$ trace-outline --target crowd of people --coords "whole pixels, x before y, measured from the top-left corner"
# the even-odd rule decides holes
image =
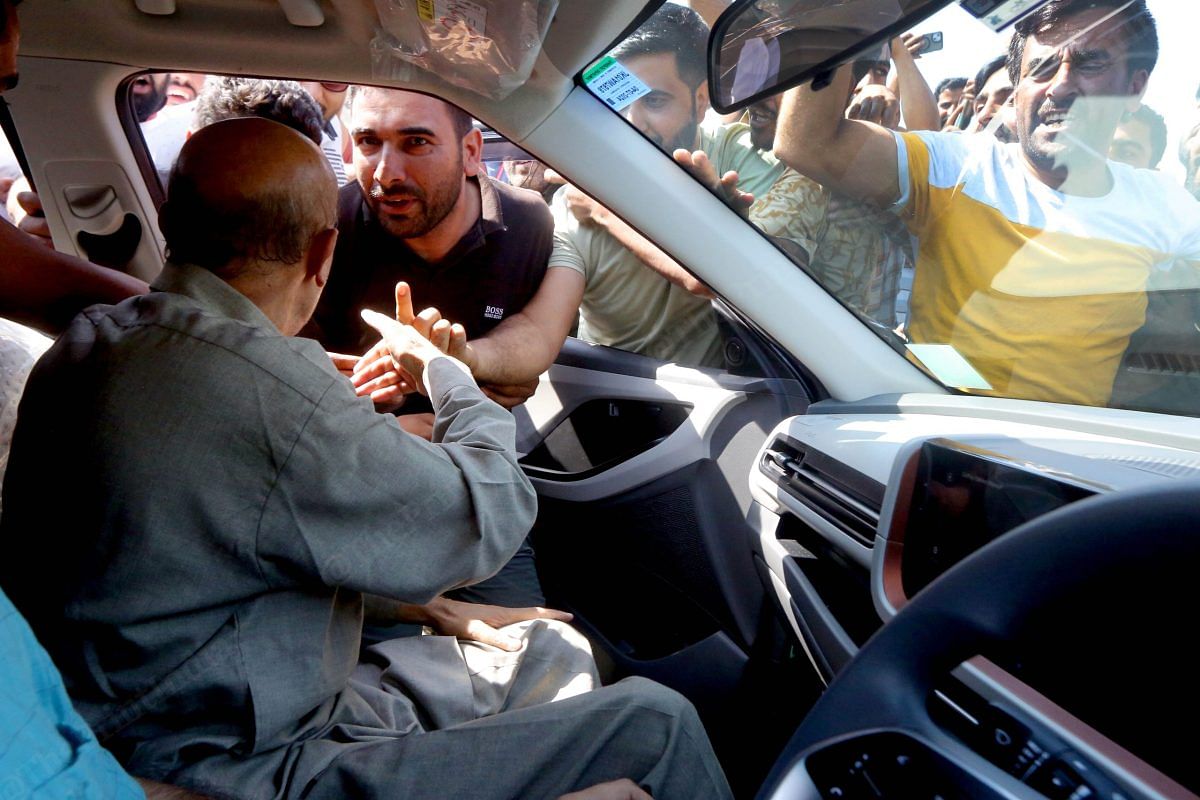
[[[1200,355],[1195,329],[1200,315],[1197,236],[1196,127],[1182,137],[1179,156],[1187,174],[1182,187],[1159,171],[1170,138],[1163,116],[1141,102],[1160,54],[1155,20],[1144,2],[1057,1],[1019,23],[1006,51],[984,63],[973,77],[949,77],[930,89],[918,66],[925,39],[907,34],[890,42],[890,60],[862,59],[844,66],[828,88],[794,90],[753,103],[745,120],[764,161],[786,167],[765,192],[745,181],[736,188],[755,197],[748,217],[841,302],[892,335],[894,344],[950,346],[976,372],[978,381],[966,387],[1007,397],[1197,413],[1188,370],[1162,370]],[[1055,58],[1025,59],[1024,44],[1030,40],[1051,41]],[[625,112],[636,126],[636,109]]]
[[[1155,21],[1143,3],[1053,2],[1018,25],[1007,54],[986,64],[953,105],[953,83],[941,87],[942,129],[865,125],[845,112],[839,91],[852,91],[857,77],[844,67],[827,91],[791,90],[783,100],[775,156],[837,195],[884,210],[903,221],[911,243],[904,257],[914,274],[903,334],[909,343],[950,345],[983,377],[983,388],[1005,396],[1102,406],[1115,402],[1162,408],[1175,401],[1119,380],[1122,363],[1144,345],[1143,333],[1153,328],[1161,346],[1164,327],[1171,329],[1166,352],[1176,355],[1194,350],[1200,210],[1194,197],[1154,170],[1165,151],[1166,133],[1161,117],[1140,103],[1159,55]],[[1152,388],[1169,395],[1191,390],[1179,383]],[[872,260],[856,268],[866,275],[880,263]],[[809,262],[819,276],[824,264]]]
[[[358,184],[366,195],[352,236],[345,213],[339,262],[379,261],[397,238],[424,262],[410,284],[416,309],[431,307],[466,331],[463,353],[471,362],[492,398],[509,405],[525,400],[569,332],[581,339],[691,366],[726,368],[724,331],[706,286],[626,222],[534,160],[491,159],[483,146],[469,167],[492,179],[479,184],[488,190],[503,184],[535,189],[550,209],[550,218],[522,218],[518,238],[529,246],[527,253],[477,254],[458,268],[461,273],[503,263],[504,274],[492,273],[493,288],[435,277],[432,269],[453,271],[444,251],[422,251],[420,236],[385,229],[386,239],[371,238],[372,178],[358,175],[361,165],[372,166],[353,141],[355,89],[343,83],[273,81],[159,72],[140,77],[130,85],[130,99],[164,183],[183,143],[197,129],[232,116],[253,115],[284,122],[318,141],[342,187]],[[724,6],[719,1],[688,6],[669,3],[610,53],[652,91],[622,112],[639,131],[668,153],[704,153],[704,168],[680,162],[726,198],[746,198],[749,219],[841,301],[867,320],[916,343],[925,330],[908,322],[913,285],[941,285],[943,272],[927,269],[928,281],[917,279],[918,238],[901,213],[816,180],[777,155],[776,134],[782,94],[756,102],[745,114],[723,119],[711,109],[707,93],[705,50],[711,22]],[[983,133],[1002,143],[1018,144],[1012,59],[1006,52],[986,61],[974,76],[945,78],[932,89],[920,71],[921,38],[907,35],[892,42],[889,58],[855,61],[844,106],[845,119],[869,122],[897,132]],[[380,263],[376,269],[351,272],[363,285],[335,283],[306,332],[343,357],[338,362],[385,405],[402,398],[377,357],[350,365],[348,355],[363,356],[371,333],[353,315],[355,304],[388,296],[388,277],[413,270]],[[1164,118],[1145,104],[1131,103],[1103,148],[1110,161],[1157,171],[1166,152],[1168,135]],[[1113,395],[1033,387],[1002,379],[989,382],[996,393],[1042,399],[1105,404]],[[1179,157],[1186,169],[1186,189],[1200,195],[1200,123],[1180,140]],[[18,177],[7,207],[23,228],[49,235],[39,218],[24,222],[20,198],[38,208]],[[427,409],[413,402],[404,415],[410,431],[428,431]],[[729,171],[737,174],[736,185],[718,185]]]
[[[31,717],[62,742],[58,757],[12,766],[33,783],[56,775],[137,796],[126,769],[157,793],[156,780],[210,796],[337,796],[360,793],[526,796],[644,797],[724,797],[730,792],[693,708],[679,695],[645,680],[602,686],[586,641],[546,604],[527,541],[537,502],[515,459],[512,408],[530,397],[568,335],[691,366],[725,367],[726,349],[711,290],[631,225],[533,159],[488,160],[484,131],[460,108],[425,94],[367,86],[158,72],[132,81],[128,97],[167,192],[159,219],[169,261],[154,285],[53,251],[37,195],[14,174],[7,206],[16,226],[1,225],[3,315],[60,336],[56,343],[5,320],[18,347],[8,397],[25,396],[0,419],[13,433],[0,534],[19,544],[0,570],[5,647],[28,655],[10,677],[33,687],[0,718]],[[952,344],[1001,395],[1100,405],[1112,403],[1115,377],[1148,320],[1195,329],[1192,305],[1161,306],[1151,290],[1192,289],[1200,245],[1200,124],[1180,144],[1187,186],[1172,186],[1156,169],[1168,149],[1164,119],[1140,102],[1158,55],[1154,21],[1142,0],[1054,0],[1017,26],[1009,50],[967,76],[930,86],[921,73],[919,37],[895,38],[887,55],[844,65],[821,91],[799,86],[724,119],[710,107],[705,57],[711,19],[684,5],[667,3],[610,53],[647,91],[622,111],[632,125],[763,232],[853,312],[899,342]],[[60,521],[71,543],[24,535],[64,490],[73,498]],[[6,75],[14,71],[16,8],[1,0]],[[61,453],[77,454],[71,476],[62,476]],[[443,636],[402,635],[415,623]]]

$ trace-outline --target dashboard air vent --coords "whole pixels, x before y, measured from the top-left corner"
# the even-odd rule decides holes
[[[779,436],[766,451],[759,466],[781,489],[862,545],[873,547],[884,491],[883,485],[821,452],[808,449],[790,437]]]

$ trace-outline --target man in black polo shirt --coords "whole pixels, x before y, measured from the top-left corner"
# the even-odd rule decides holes
[[[339,240],[328,285],[307,332],[332,352],[360,356],[379,338],[358,316],[362,308],[391,309],[398,280],[409,284],[408,301],[425,310],[420,317],[427,330],[440,318],[461,326],[468,342],[463,358],[482,385],[490,385],[492,396],[508,405],[523,398],[514,385],[530,383],[553,362],[575,317],[583,289],[583,279],[571,269],[547,269],[553,243],[553,220],[540,196],[491,180],[481,173],[482,138],[466,113],[441,100],[413,92],[365,87],[356,89],[351,98],[351,133],[358,181],[342,188],[339,199]],[[370,393],[381,409],[393,408],[401,393],[387,375],[386,359],[352,365],[349,359],[338,362],[341,368],[355,372],[361,394]]]
[[[342,187],[339,196],[339,234],[329,281],[305,334],[319,340],[334,356],[335,364],[352,376],[361,396],[369,394],[381,411],[412,410],[424,399],[402,383],[385,351],[375,348],[379,334],[360,319],[361,308],[388,310],[398,304],[397,282],[408,283],[403,305],[425,308],[413,325],[427,334],[454,328],[458,342],[465,336],[468,344],[455,352],[496,400],[511,406],[529,394],[519,385],[532,383],[553,362],[574,320],[584,288],[582,276],[570,268],[547,268],[553,244],[553,220],[541,196],[491,180],[481,171],[482,137],[467,114],[442,100],[413,92],[356,86],[349,99],[357,181]],[[448,595],[454,599],[512,607],[544,605],[530,547],[525,544],[496,577]],[[417,414],[401,417],[404,428],[419,434],[432,425]]]

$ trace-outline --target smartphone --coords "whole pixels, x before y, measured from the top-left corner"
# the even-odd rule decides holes
[[[973,105],[969,105],[964,110],[957,122],[957,127],[961,130],[967,130],[970,125],[974,115],[974,110]]]
[[[924,34],[921,38],[921,43],[919,49],[914,52],[919,55],[941,50],[943,49],[944,41],[943,33],[939,31]]]

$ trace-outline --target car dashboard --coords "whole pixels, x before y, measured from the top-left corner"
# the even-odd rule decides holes
[[[782,420],[767,437],[749,474],[757,564],[815,669],[829,683],[869,638],[923,589],[956,564],[1023,523],[1090,497],[1200,476],[1200,454],[1177,448],[1039,424],[936,413],[846,413],[833,405],[825,414],[818,405],[805,415]],[[946,732],[1043,797],[1194,797],[1153,766],[1116,743],[1128,738],[1109,728],[1104,735],[1091,725],[1087,709],[1056,704],[1072,673],[1060,669],[1058,682],[1033,669],[1029,675],[979,656],[964,663],[941,684],[930,701],[930,714]],[[834,747],[812,779],[828,783],[819,796],[839,796],[856,761],[862,754],[839,758]]]

